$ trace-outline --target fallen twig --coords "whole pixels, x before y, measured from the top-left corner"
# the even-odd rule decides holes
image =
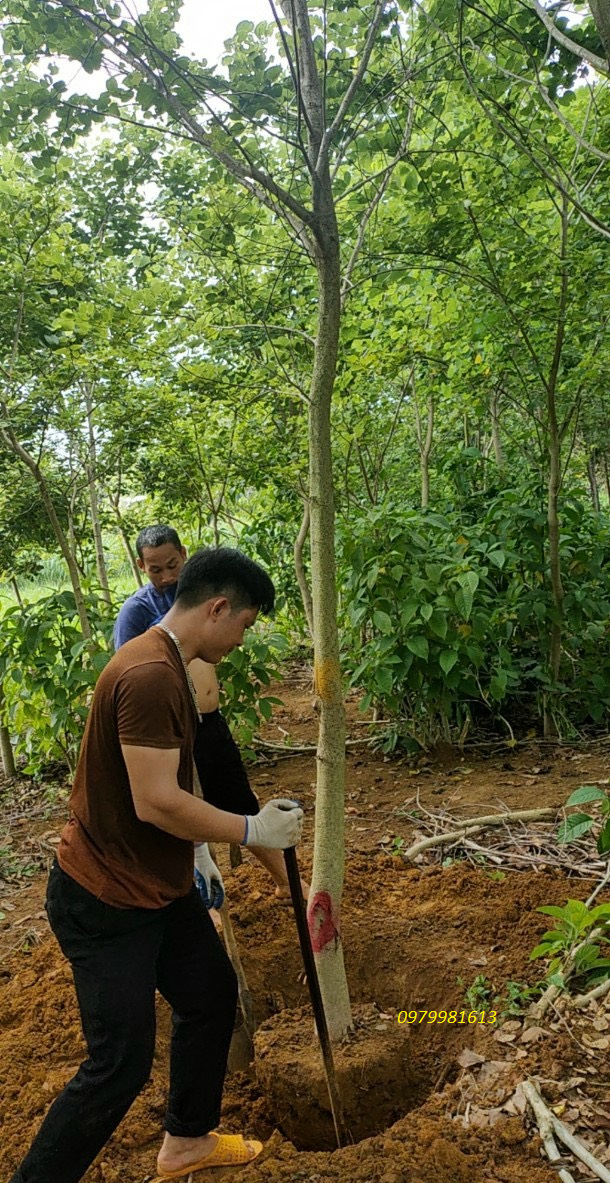
[[[473,835],[483,828],[505,825],[512,821],[533,821],[542,820],[555,816],[557,810],[550,808],[511,812],[500,815],[489,815],[468,819],[462,822],[453,821],[450,823],[458,826],[456,830],[422,839],[409,848],[403,855],[404,861],[411,861],[416,855],[433,846],[441,845],[460,840],[465,837]]]
[[[603,879],[594,890],[586,902],[586,907],[589,909],[600,892],[607,884],[610,878],[610,862],[607,867],[606,873]]]
[[[261,748],[268,752],[272,752],[285,756],[307,754],[314,754],[317,750],[317,744],[301,745],[281,744],[277,744],[256,736],[252,741],[255,748]],[[370,745],[371,741],[370,737],[366,737],[361,739],[349,739],[345,741],[345,747]]]
[[[549,1158],[553,1162],[560,1160],[553,1134],[560,1139],[577,1159],[587,1166],[604,1183],[610,1183],[610,1172],[571,1132],[566,1125],[549,1110],[532,1081],[524,1081],[522,1086],[525,1095],[535,1115],[541,1136]],[[573,1183],[571,1175],[564,1168],[557,1170],[564,1183]]]
[[[610,978],[605,981],[600,983],[590,991],[582,995],[577,995],[572,1001],[571,1005],[576,1009],[580,1009],[588,1006],[591,1001],[594,1001],[606,995],[610,990]]]
[[[548,1158],[555,1165],[562,1183],[574,1183],[573,1176],[563,1167],[559,1167],[560,1155],[553,1134],[553,1120],[554,1116],[545,1104],[533,1083],[525,1080],[522,1085],[524,1094],[533,1111],[541,1138]]]

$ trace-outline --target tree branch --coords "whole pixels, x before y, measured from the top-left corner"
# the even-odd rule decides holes
[[[542,7],[538,0],[530,0],[531,5],[541,21],[552,37],[561,45],[579,58],[587,62],[600,74],[608,76],[609,72],[608,61],[594,54],[589,50],[566,36],[564,32],[557,27],[554,20],[546,9]]]
[[[323,136],[316,165],[316,170],[318,174],[327,158],[329,147],[334,137],[341,126],[366,72],[384,11],[384,0],[375,0],[375,10],[366,41],[361,61],[341,102],[335,117],[332,123]]]

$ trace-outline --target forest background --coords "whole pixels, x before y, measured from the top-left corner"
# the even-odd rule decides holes
[[[377,735],[387,751],[413,752],[443,739],[462,743],[479,729],[567,738],[605,725],[607,684],[608,336],[607,261],[608,38],[598,9],[498,0],[494,3],[281,4],[271,22],[241,21],[218,68],[190,56],[175,30],[181,4],[155,0],[137,17],[123,4],[7,1],[3,5],[3,79],[0,88],[0,718],[4,769],[10,776],[16,755],[31,774],[58,760],[73,768],[92,684],[111,654],[110,634],[119,603],[140,583],[133,541],[143,523],[170,521],[188,545],[229,543],[245,550],[270,570],[280,593],[277,614],[221,670],[227,709],[245,748],[271,709],[270,677],[288,655],[312,658],[314,570],[306,542],[318,500],[313,487],[312,382],[322,340],[322,277],[313,248],[318,181],[308,153],[314,139],[301,64],[306,46],[325,101],[329,186],[338,233],[338,349],[329,393],[330,456],[336,518],[320,524],[314,552],[331,547],[344,683],[387,719]],[[63,81],[67,57],[104,82],[81,95]],[[310,32],[293,19],[305,10]]]

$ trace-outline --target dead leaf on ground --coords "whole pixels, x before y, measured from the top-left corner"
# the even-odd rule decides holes
[[[464,1068],[468,1068],[478,1064],[483,1064],[486,1058],[468,1048],[466,1048],[457,1056],[457,1061],[460,1066]]]
[[[543,1037],[547,1036],[551,1033],[547,1029],[536,1026],[531,1026],[523,1031],[520,1038],[522,1043],[530,1043],[538,1040]]]
[[[610,1041],[608,1036],[600,1037],[595,1039],[586,1033],[583,1037],[584,1045],[589,1048],[606,1051],[609,1047]]]
[[[513,1095],[502,1107],[505,1112],[515,1116],[521,1116],[525,1112],[526,1106],[526,1099],[521,1082],[517,1087]]]

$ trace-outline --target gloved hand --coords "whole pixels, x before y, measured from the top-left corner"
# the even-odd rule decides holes
[[[194,857],[195,868],[194,877],[198,891],[205,905],[209,910],[213,908],[219,909],[225,900],[225,892],[223,880],[220,872],[210,853],[207,843],[195,844]]]
[[[301,837],[303,817],[303,811],[296,802],[288,799],[273,799],[265,805],[257,815],[245,817],[246,827],[243,845],[277,849],[283,849],[297,845]]]

